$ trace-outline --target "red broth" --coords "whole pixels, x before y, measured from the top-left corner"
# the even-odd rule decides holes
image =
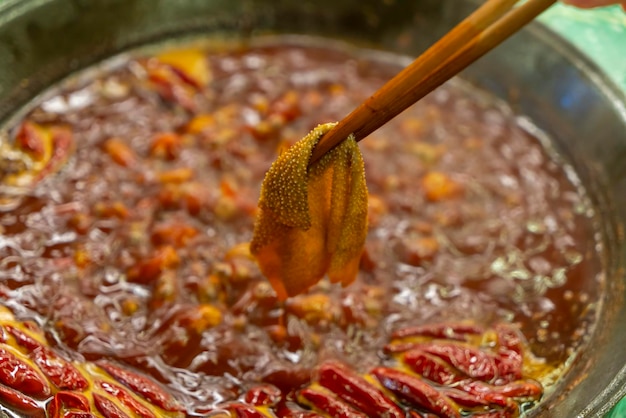
[[[164,56],[136,55],[119,64],[74,79],[33,107],[5,136],[10,139],[0,163],[4,210],[0,214],[0,301],[22,319],[33,319],[45,333],[48,343],[68,358],[90,361],[106,360],[150,375],[169,390],[189,413],[207,411],[213,405],[240,398],[254,382],[272,383],[287,393],[307,384],[317,366],[326,360],[340,360],[360,374],[387,361],[382,351],[392,332],[410,326],[468,321],[486,329],[497,323],[512,323],[523,332],[533,356],[558,369],[578,350],[593,325],[602,284],[601,266],[591,207],[574,174],[508,108],[457,80],[449,82],[361,142],[369,191],[369,232],[357,281],[346,289],[323,281],[308,292],[281,304],[247,252],[262,178],[277,154],[318,124],[340,119],[400,69],[402,59],[388,60],[347,48],[280,42],[242,48],[206,48],[184,55]],[[553,376],[533,375],[547,384]]]

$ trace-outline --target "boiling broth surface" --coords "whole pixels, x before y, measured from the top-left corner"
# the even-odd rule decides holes
[[[361,142],[369,191],[369,231],[357,281],[346,289],[323,282],[306,293],[280,304],[244,246],[250,241],[261,180],[277,154],[319,124],[340,119],[400,70],[402,61],[382,60],[351,48],[267,41],[247,48],[205,48],[203,54],[208,71],[180,85],[169,85],[158,58],[139,54],[94,76],[76,78],[31,110],[20,124],[6,133],[5,142],[12,142],[24,124],[70,129],[74,145],[65,164],[34,182],[21,197],[5,200],[7,209],[0,213],[0,291],[2,302],[23,319],[32,318],[43,327],[50,342],[68,355],[89,360],[113,359],[147,373],[168,386],[190,412],[239,396],[251,381],[300,386],[320,362],[337,357],[361,372],[380,363],[381,351],[392,331],[411,325],[470,320],[485,326],[498,322],[518,323],[535,356],[558,368],[573,355],[593,326],[601,284],[601,270],[591,208],[574,175],[538,139],[524,130],[510,110],[457,80],[449,82]],[[13,172],[6,158],[0,166],[0,181]]]

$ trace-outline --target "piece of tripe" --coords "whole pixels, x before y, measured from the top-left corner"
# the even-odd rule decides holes
[[[351,136],[309,166],[310,156],[320,137],[332,128],[335,123],[320,125],[278,157],[267,173],[262,185],[258,215],[251,244],[251,251],[256,257],[261,270],[270,282],[280,300],[303,292],[315,284],[327,274],[333,283],[341,282],[345,286],[351,283],[356,277],[367,232],[367,190],[362,157],[355,139]]]

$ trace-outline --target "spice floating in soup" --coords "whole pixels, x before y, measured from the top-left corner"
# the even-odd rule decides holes
[[[24,118],[1,133],[0,177],[2,199],[0,262],[0,357],[22,371],[22,384],[0,369],[0,406],[21,414],[58,415],[65,411],[154,416],[212,415],[293,416],[399,414],[453,416],[513,416],[538,401],[593,329],[601,277],[591,210],[574,177],[537,139],[523,129],[508,109],[457,81],[447,84],[359,144],[368,180],[368,230],[355,281],[345,288],[323,279],[305,292],[281,302],[249,251],[262,180],[273,160],[319,124],[339,119],[399,70],[400,64],[351,49],[278,40],[244,48],[204,47],[137,55],[76,77],[34,105]]]

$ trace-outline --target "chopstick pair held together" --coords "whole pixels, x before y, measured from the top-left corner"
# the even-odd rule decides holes
[[[346,138],[352,133],[358,142],[452,77],[519,30],[553,4],[557,0],[528,0],[514,9],[519,0],[487,0],[484,4],[388,82],[321,138],[313,151],[310,162],[314,162]]]

